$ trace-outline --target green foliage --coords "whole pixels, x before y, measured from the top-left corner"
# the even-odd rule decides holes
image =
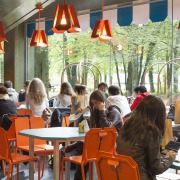
[[[148,66],[160,61],[165,62],[174,57],[173,53],[176,53],[176,56],[180,55],[180,50],[179,52],[180,44],[180,32],[177,30],[178,22],[174,21],[173,24],[173,34],[172,31],[172,21],[168,18],[163,22],[152,23],[151,21],[141,26],[133,24],[127,27],[121,27],[117,24],[113,30],[114,39],[112,41],[112,48],[110,51],[110,43],[103,43],[95,39],[91,39],[91,29],[85,32],[77,33],[65,33],[66,42],[65,40],[63,44],[63,35],[61,34],[59,35],[55,34],[52,36],[48,37],[49,45],[49,66],[50,80],[52,77],[59,76],[60,78],[63,68],[63,61],[66,59],[68,63],[81,62],[90,62],[96,65],[100,69],[102,76],[106,78],[106,81],[108,81],[111,71],[111,75],[115,74],[116,72],[115,64],[113,60],[113,56],[112,49],[115,49],[116,56],[115,56],[118,63],[120,73],[127,73],[125,80],[120,76],[120,81],[125,83],[126,88],[130,87],[129,92],[131,92],[134,87],[126,84],[128,83],[136,82],[133,86],[136,84],[141,82],[143,75],[146,70]],[[157,74],[159,70],[162,65],[158,65],[153,67],[153,72],[151,72],[150,81],[154,78]],[[88,70],[88,82],[92,89],[93,78],[93,74]],[[120,43],[124,48],[120,51],[116,48]],[[127,77],[131,75],[137,74],[137,80],[136,77]],[[130,68],[134,73],[128,74]],[[172,52],[172,43],[175,48]],[[148,89],[158,90],[152,87]],[[170,86],[169,79],[167,85]],[[110,68],[110,59],[112,63]],[[174,35],[173,40],[172,39],[172,34]],[[146,80],[148,77],[146,74]],[[133,67],[128,67],[130,65]],[[96,76],[98,76],[96,71]]]

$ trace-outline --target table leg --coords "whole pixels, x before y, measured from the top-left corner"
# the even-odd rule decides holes
[[[29,137],[29,154],[30,156],[34,156],[34,138],[33,137]],[[29,178],[30,180],[34,180],[34,163],[35,162],[31,161],[29,163]]]
[[[54,176],[54,180],[59,180],[59,170],[60,172],[59,166],[60,162],[59,161],[59,151],[60,153],[59,148],[59,142],[57,141],[53,141],[54,149],[54,156],[53,163],[53,167],[54,171],[53,169]]]
[[[67,162],[66,160],[65,165],[65,180],[70,180],[70,162]],[[66,148],[69,144],[69,141],[65,141],[65,146]],[[68,152],[67,154],[66,152],[65,156],[69,156]]]

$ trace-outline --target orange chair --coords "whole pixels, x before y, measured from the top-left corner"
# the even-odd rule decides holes
[[[0,146],[0,159],[5,161],[9,164],[7,180],[10,180],[12,178],[13,172],[13,165],[16,164],[17,168],[17,179],[19,179],[19,163],[33,161],[37,161],[38,163],[38,180],[40,180],[40,162],[38,158],[15,153],[10,153],[10,150],[8,141],[7,134],[4,130],[5,129],[0,128],[0,131],[1,143],[4,144]]]
[[[19,131],[26,129],[30,129],[29,120],[28,118],[24,117],[18,117],[15,121],[16,137],[16,145],[18,150],[23,151],[29,152],[29,138],[18,134]],[[47,153],[45,149],[43,148],[39,148],[41,147],[34,146],[34,153],[39,156],[42,156],[43,158],[42,175],[42,177],[44,173],[44,169],[46,157],[46,153]]]
[[[10,116],[10,118],[12,121],[12,123],[8,131],[7,130],[7,134],[8,142],[13,142],[13,144],[12,148],[13,148],[12,152],[16,152],[15,149],[15,143],[16,139],[15,132],[15,119],[19,116],[15,115],[11,115],[13,116]],[[3,174],[5,177],[5,165],[3,160],[2,162],[2,168]]]
[[[65,115],[62,119],[62,127],[69,127],[70,123],[70,120],[69,119],[70,115]]]
[[[84,143],[83,152],[82,156],[76,156],[64,157],[62,163],[62,169],[60,170],[63,170],[63,167],[64,161],[67,161],[75,163],[81,165],[82,175],[82,179],[85,180],[84,166],[87,162],[91,162],[95,160],[97,156],[99,151],[104,151],[113,154],[115,153],[115,146],[117,135],[118,135],[116,130],[115,127],[108,127],[103,129],[99,128],[90,129],[86,134]],[[91,177],[92,173],[90,171],[89,173],[89,179],[91,179]],[[62,177],[63,180],[63,173],[61,173]]]
[[[29,115],[31,117],[35,116],[34,115],[32,110],[30,109],[29,109],[22,108],[18,110],[18,115]]]
[[[16,141],[16,137],[15,126],[15,119],[19,118],[18,117],[18,115],[12,115],[13,116],[10,116],[11,121],[12,119],[12,123],[8,131],[7,132],[8,141],[10,142],[11,141]]]
[[[99,152],[99,155],[97,156],[96,163],[96,167],[98,176],[98,180],[111,180],[109,179],[116,180],[120,180],[118,179],[125,180],[140,180],[138,165],[137,164],[131,157],[122,155],[113,155],[109,153],[103,152]]]
[[[47,144],[45,140],[37,139],[35,139],[34,142],[34,146],[40,148],[45,149],[47,154],[53,154],[53,148],[54,150],[53,146]],[[40,117],[31,117],[30,120],[30,128],[33,129],[41,128],[45,128],[45,124],[43,119]]]

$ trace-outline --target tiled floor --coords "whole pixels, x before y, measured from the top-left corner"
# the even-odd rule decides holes
[[[20,171],[19,169],[20,175],[20,180],[28,180],[29,178],[29,165],[27,165],[21,164],[20,167]],[[53,180],[53,171],[48,164],[48,162],[47,162],[45,167],[44,176],[40,179],[43,180]],[[70,180],[73,180],[75,170],[71,170],[70,177],[71,177]],[[13,178],[13,180],[16,180],[16,167],[14,167]],[[7,178],[3,177],[2,172],[0,169],[0,180],[4,180]],[[36,180],[38,175],[37,170],[34,176],[34,179]],[[8,166],[6,166],[6,171],[8,171]],[[42,165],[42,161],[41,164],[39,165]]]

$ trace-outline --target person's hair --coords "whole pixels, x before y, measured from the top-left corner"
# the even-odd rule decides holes
[[[12,82],[10,81],[5,81],[4,84],[5,87],[8,88],[12,88]]]
[[[30,83],[30,81],[29,80],[25,81],[24,80],[24,84],[26,85],[27,88],[28,86]]]
[[[108,89],[108,87],[107,83],[103,82],[100,82],[98,85],[98,90],[101,86],[105,86],[106,89]]]
[[[106,104],[106,99],[104,93],[101,92],[103,91],[97,90],[96,90],[92,92],[89,99],[89,104],[91,108],[90,109],[91,113],[89,125],[91,126],[89,127],[94,127],[95,121],[96,123],[99,119],[98,120],[99,116],[99,110],[98,110],[94,108],[92,103],[91,101],[92,99],[96,100],[100,102],[105,102]]]
[[[0,86],[0,94],[4,94],[2,95],[7,94],[8,94],[8,92],[5,86]]]
[[[87,87],[84,85],[76,84],[74,87],[74,91],[77,92],[78,95],[83,94],[83,93]]]
[[[141,93],[147,92],[147,90],[145,86],[138,86],[134,88],[134,90],[137,94],[140,90]]]
[[[68,82],[64,82],[61,84],[60,93],[61,94],[72,95],[73,94],[73,90],[71,84]]]
[[[89,104],[92,110],[93,108],[92,109],[93,105],[91,101],[92,99],[96,100],[100,102],[106,102],[106,99],[104,93],[103,94],[100,90],[96,90],[92,92],[89,99],[91,100],[89,100]]]
[[[37,104],[42,104],[42,103],[47,96],[46,91],[44,84],[41,80],[42,79],[37,78],[33,78],[28,87],[27,91],[27,95],[30,99],[34,100],[34,103]]]
[[[148,135],[146,133],[151,131],[154,136],[157,136],[158,134],[163,135],[164,133],[164,128],[166,111],[165,106],[162,100],[156,96],[150,95],[144,98],[139,104],[136,109],[132,114],[128,121],[124,124],[122,131],[122,137],[125,141],[129,141],[132,143],[137,143]]]
[[[120,93],[119,87],[116,85],[111,85],[110,87],[109,85],[108,91],[109,95],[119,95]]]

